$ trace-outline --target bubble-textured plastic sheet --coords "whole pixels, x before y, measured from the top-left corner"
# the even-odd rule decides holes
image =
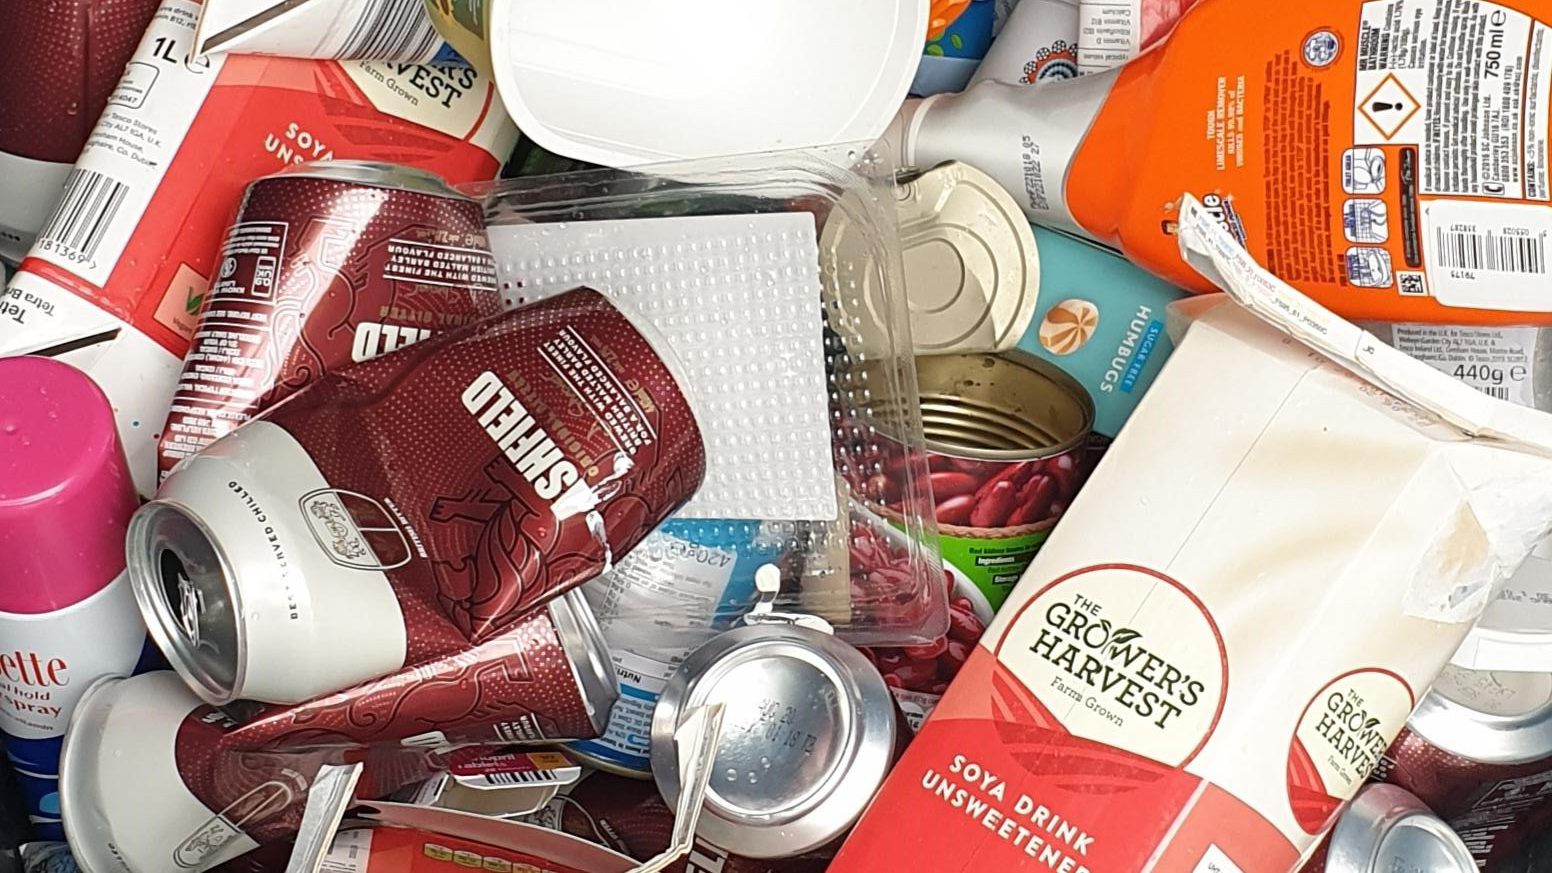
[[[494,226],[489,231],[504,297],[509,306],[542,299],[582,286],[594,288],[638,313],[660,331],[683,364],[707,449],[707,479],[678,517],[713,519],[826,520],[836,517],[837,505],[827,407],[818,247],[813,216],[805,212],[772,212],[764,214],[684,216]]]
[[[676,284],[726,272],[718,257],[688,257],[674,248],[697,236],[728,245],[728,268],[736,263],[733,248],[777,256],[775,281],[785,286],[778,297],[715,300],[719,322],[810,360],[782,360],[780,370],[805,379],[816,370],[823,380],[823,438],[832,511],[824,518],[762,517],[722,496],[728,515],[672,538],[651,537],[629,555],[637,594],[663,591],[660,608],[632,594],[628,617],[644,634],[685,623],[685,604],[674,590],[686,560],[759,550],[760,560],[778,565],[782,581],[777,610],[822,616],[845,639],[859,645],[920,645],[941,636],[948,627],[948,582],[939,556],[922,434],[895,216],[893,162],[870,149],[832,149],[659,165],[648,172],[607,170],[513,179],[465,189],[484,198],[493,240],[531,235],[525,273],[504,290],[515,303],[557,283],[618,280],[630,288],[629,303],[662,333],[673,333],[660,316],[696,318],[695,297]],[[712,384],[742,372],[745,391],[735,402],[763,408],[762,391],[806,390],[806,386],[766,385],[759,352],[751,342],[709,342],[686,349],[678,336],[669,343],[690,370],[710,371]],[[589,255],[576,251],[569,239],[586,223],[607,243],[612,223],[686,216],[717,218],[706,223],[663,222],[667,251],[610,243]],[[723,444],[708,440],[709,468],[728,450],[732,466],[758,475],[738,485],[779,483],[800,473],[789,446],[789,457],[740,455],[740,451],[772,437],[749,433]],[[811,247],[833,219],[855,233],[855,246],[817,252],[817,283],[808,268]],[[798,397],[775,426],[800,428],[812,421],[800,405],[808,395]],[[817,322],[821,336],[761,337],[762,325],[809,332]],[[780,490],[755,490],[755,497],[783,496]],[[707,389],[691,386],[693,402]],[[717,626],[737,617],[718,614]],[[807,282],[806,300],[795,292]]]

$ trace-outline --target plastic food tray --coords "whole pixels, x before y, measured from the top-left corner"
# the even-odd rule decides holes
[[[947,629],[947,583],[938,551],[916,393],[917,388],[895,221],[892,158],[871,148],[833,148],[656,165],[646,172],[609,169],[504,180],[464,189],[485,199],[488,224],[563,223],[672,216],[748,215],[778,212],[811,215],[817,240],[829,220],[844,220],[863,242],[842,253],[818,251],[820,292],[812,304],[823,325],[824,370],[828,392],[828,427],[836,490],[835,516],[824,520],[762,522],[761,545],[783,569],[783,587],[776,609],[818,615],[829,621],[840,636],[858,645],[920,644],[942,635]],[[884,492],[904,511],[878,512]],[[634,556],[658,559],[649,540]],[[507,276],[512,268],[497,249],[498,272]],[[505,287],[510,303],[518,303],[522,292]],[[659,293],[643,281],[633,294]],[[650,307],[651,299],[638,297],[630,302]],[[865,289],[873,289],[870,302],[861,299]]]

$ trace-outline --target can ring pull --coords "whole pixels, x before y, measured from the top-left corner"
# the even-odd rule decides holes
[[[767,563],[758,568],[755,574],[755,585],[759,600],[743,619],[745,625],[754,626],[772,624],[784,624],[804,627],[830,635],[834,634],[833,626],[823,618],[810,614],[779,612],[775,611],[775,602],[781,587],[780,569],[775,563]]]

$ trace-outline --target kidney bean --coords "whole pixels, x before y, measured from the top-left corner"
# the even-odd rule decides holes
[[[924,690],[929,687],[938,679],[939,665],[937,659],[921,659],[907,661],[893,671],[892,675],[898,677],[904,687],[913,690]]]
[[[1069,452],[1045,460],[1044,466],[1049,475],[1055,479],[1058,486],[1058,493],[1070,497],[1076,490],[1078,476],[1080,472],[1076,452]]]
[[[966,494],[951,498],[937,505],[935,515],[939,524],[966,526],[970,524],[971,516],[977,505],[975,496]]]
[[[930,474],[930,481],[935,502],[941,502],[954,497],[971,494],[976,491],[980,483],[974,475],[960,471],[941,471]]]
[[[1032,524],[1049,517],[1049,511],[1057,490],[1055,481],[1045,474],[1036,474],[1019,491],[1016,501],[1016,507],[1010,515],[1008,525],[1013,526]]]
[[[975,494],[978,501],[984,500],[999,483],[1012,481],[1019,471],[1021,465],[1008,463],[984,481]]]
[[[928,690],[928,693],[934,694],[940,696],[946,693],[949,683],[948,681],[939,681],[934,683]]]
[[[970,525],[974,527],[993,528],[1006,526],[1009,516],[1014,508],[1016,497],[1016,488],[1012,481],[1005,479],[995,483],[991,489],[982,496],[970,514]]]
[[[882,673],[884,682],[889,686],[895,688],[904,688],[904,684],[901,678],[895,673]]]
[[[888,505],[898,504],[901,499],[901,479],[892,477],[881,473],[870,476],[866,484],[865,495],[870,499]]]
[[[984,631],[984,626],[971,610],[950,609],[950,622],[948,636],[950,640],[966,643],[976,643]]]
[[[944,660],[953,664],[956,672],[968,659],[972,650],[972,644],[951,639],[944,655]]]
[[[948,458],[953,468],[970,474],[982,480],[996,472],[996,463],[962,458]]]

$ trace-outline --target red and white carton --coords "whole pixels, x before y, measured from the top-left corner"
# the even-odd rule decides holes
[[[1287,873],[1355,794],[1494,591],[1552,525],[1552,417],[1482,395],[1339,320],[1264,271],[1194,199],[1186,197],[1181,241],[1204,272],[1293,338],[1218,297],[1196,301],[1198,316],[1145,400],[1027,572],[836,858],[835,873],[899,869],[954,871],[1219,871]]]
[[[61,357],[92,374],[112,403],[138,488],[148,495],[155,485],[155,443],[219,255],[220,241],[235,212],[242,190],[253,178],[311,160],[346,158],[399,162],[430,170],[455,183],[493,178],[516,135],[489,82],[468,67],[214,55],[191,61],[188,57],[200,4],[186,0],[164,0],[70,176],[63,198],[0,300],[0,354],[43,353]]]

